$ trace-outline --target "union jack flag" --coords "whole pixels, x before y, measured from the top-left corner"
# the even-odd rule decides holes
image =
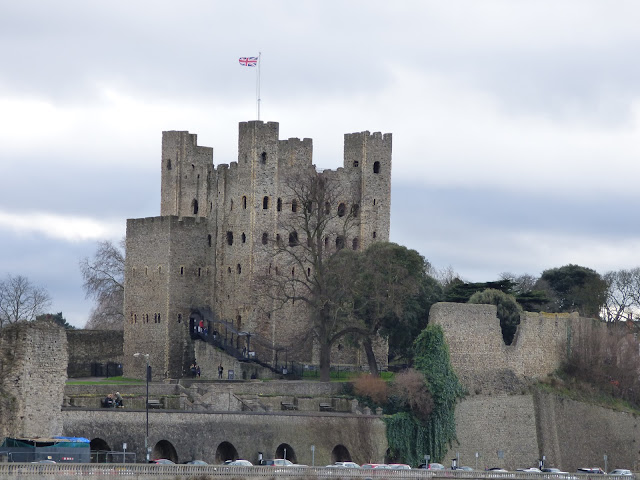
[[[255,67],[256,66],[258,61],[258,57],[240,57],[239,60],[240,65],[245,66],[251,67]]]

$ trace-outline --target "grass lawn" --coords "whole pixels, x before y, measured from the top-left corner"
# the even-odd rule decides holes
[[[85,385],[118,384],[144,384],[146,380],[140,379],[130,378],[120,376],[116,377],[111,377],[95,380],[68,380],[66,383],[70,385]]]

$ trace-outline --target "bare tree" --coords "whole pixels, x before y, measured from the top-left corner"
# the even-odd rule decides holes
[[[8,275],[4,281],[0,281],[0,328],[12,323],[23,320],[28,321],[32,321],[46,309],[51,303],[51,299],[48,293],[44,288],[33,285],[26,277],[20,275],[16,276]]]
[[[92,259],[85,258],[80,261],[80,268],[84,281],[84,289],[87,297],[96,299],[96,304],[85,327],[91,329],[99,329],[122,330],[124,326],[123,302],[124,298],[124,276],[125,260],[124,249],[125,239],[121,239],[119,247],[108,241],[99,242],[97,251]]]
[[[610,322],[614,322],[627,319],[632,318],[634,311],[640,310],[640,267],[629,270],[609,271],[602,277],[607,284],[606,299],[602,311],[602,316],[605,321]]]
[[[320,377],[324,382],[329,380],[331,347],[339,339],[355,330],[349,322],[353,302],[349,286],[353,264],[343,250],[347,240],[358,220],[359,206],[351,197],[346,199],[346,191],[329,177],[310,168],[307,172],[290,176],[285,183],[285,193],[292,203],[284,205],[279,220],[277,237],[266,242],[265,248],[270,249],[274,264],[265,274],[255,278],[262,294],[276,310],[292,304],[303,304],[310,320],[307,328],[291,335],[291,344],[310,348],[309,340],[315,343],[319,349]]]

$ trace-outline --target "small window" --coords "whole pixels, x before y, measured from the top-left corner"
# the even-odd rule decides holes
[[[262,235],[262,245],[267,245],[268,241],[268,233],[266,232],[265,231]]]
[[[294,277],[295,275],[295,267],[293,267],[291,271],[291,276]]]
[[[148,276],[148,268],[149,267],[145,266],[145,276]]]
[[[380,172],[380,163],[379,161],[375,161],[373,167],[373,173],[375,174],[379,174]]]
[[[336,239],[336,249],[338,250],[343,249],[345,245],[345,241],[343,236],[337,236]]]
[[[359,167],[359,162],[358,160],[354,160],[353,163],[353,167]]]
[[[179,314],[177,316],[177,322],[180,323],[182,322],[182,316],[183,315]]]
[[[194,215],[198,214],[198,202],[195,198],[192,202],[192,210]]]
[[[297,201],[295,198],[292,202],[291,207],[292,212],[296,213],[297,211],[297,205],[298,207]]]
[[[307,268],[307,276],[310,277],[311,273],[311,268]]]
[[[167,170],[171,170],[172,168],[172,166],[171,159],[167,159],[166,166]]]
[[[237,272],[237,274],[241,274],[241,264],[237,264],[236,268]]]
[[[276,237],[276,244],[279,246],[281,246],[282,242],[281,243],[281,238],[280,234],[277,234]]]
[[[338,207],[338,211],[337,212],[339,217],[343,217],[344,216],[346,211],[346,207],[344,203],[340,203]]]
[[[241,239],[242,243],[246,243],[246,236],[244,232],[243,232],[241,236]]]
[[[199,278],[201,275],[201,268],[198,268],[198,272],[197,274]]]
[[[329,244],[329,237],[327,236],[325,236],[324,240],[324,244],[325,248],[328,248]]]
[[[269,198],[268,196],[264,196],[263,199],[263,209],[268,209],[269,207]]]
[[[247,198],[248,197],[244,196],[243,195],[242,200],[243,209],[246,209],[247,207]]]
[[[212,245],[212,236],[210,233],[207,237],[207,242],[209,247],[213,246]]]
[[[359,246],[359,239],[357,237],[352,240],[352,249],[355,250],[353,251],[358,250]]]
[[[375,230],[372,235],[373,238],[375,239],[377,236],[377,234]]]
[[[231,274],[232,273],[231,268],[232,267],[228,267],[228,274]]]
[[[184,275],[184,267],[180,267],[180,274],[181,276]]]
[[[279,198],[277,200],[277,211],[281,211],[282,209],[282,200],[283,199]]]
[[[233,245],[233,232],[229,231],[226,234],[226,238],[228,245]]]
[[[137,314],[134,314],[134,323],[137,323]]]
[[[289,246],[292,247],[297,246],[298,244],[298,235],[296,231],[294,231],[289,234]]]
[[[265,165],[267,161],[267,154],[266,152],[262,152],[262,154],[260,156],[260,160],[261,164]]]
[[[230,210],[233,210],[234,203],[232,198],[230,201]]]
[[[158,315],[157,320],[159,324],[161,321],[161,317],[159,312]]]

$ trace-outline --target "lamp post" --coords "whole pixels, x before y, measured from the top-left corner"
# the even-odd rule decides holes
[[[150,460],[149,455],[148,436],[149,438],[149,354],[135,353],[134,357],[138,358],[139,357],[144,356],[146,360],[146,368],[145,372],[146,384],[146,400],[145,404],[146,408],[146,422],[145,445],[145,449],[147,464]]]

